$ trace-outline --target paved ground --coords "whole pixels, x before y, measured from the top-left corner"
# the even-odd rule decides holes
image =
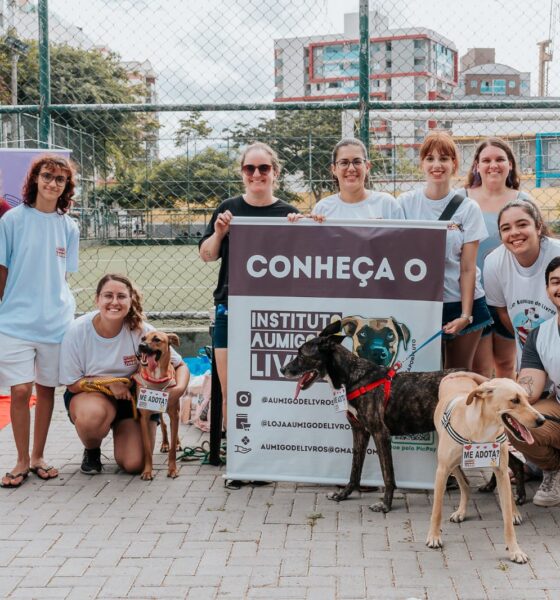
[[[424,546],[432,503],[427,493],[396,494],[393,513],[385,515],[370,512],[367,507],[378,494],[358,494],[339,505],[326,499],[326,486],[281,483],[257,488],[225,489],[221,469],[184,462],[179,479],[172,481],[165,477],[164,456],[157,454],[157,476],[151,483],[117,472],[109,445],[104,446],[106,473],[91,478],[79,472],[82,448],[59,403],[48,443],[48,459],[61,468],[61,477],[47,484],[32,476],[19,490],[0,490],[0,598],[95,598],[284,599],[317,600],[346,599],[524,599],[535,598],[560,599],[560,508],[544,509],[528,504],[523,507],[524,524],[516,529],[520,545],[531,556],[530,564],[519,566],[507,561],[502,528],[496,497],[474,493],[469,520],[460,525],[444,522],[444,551],[433,551]],[[10,426],[0,431],[1,468],[12,467],[14,454]],[[201,440],[197,430],[184,427],[182,434],[191,445]],[[446,499],[446,515],[459,500],[456,491]],[[472,487],[481,482],[480,477],[474,477]],[[531,484],[530,498],[536,485]]]

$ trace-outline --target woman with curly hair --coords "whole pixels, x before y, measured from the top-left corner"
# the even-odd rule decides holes
[[[99,391],[84,391],[83,383],[93,379],[128,378],[138,369],[138,347],[144,334],[155,329],[144,321],[141,294],[126,276],[117,274],[107,274],[98,282],[95,298],[97,309],[78,318],[69,327],[62,344],[63,361],[60,370],[60,382],[67,387],[64,398],[69,417],[85,447],[81,467],[83,473],[92,475],[101,473],[103,467],[101,461],[101,443],[112,428],[115,459],[120,468],[129,473],[138,473],[143,469],[144,461],[140,422],[133,419],[132,392],[128,385],[118,382],[108,384],[111,396]],[[175,367],[176,386],[167,388],[171,400],[179,400],[188,384],[189,371],[179,355],[172,349],[172,362]],[[159,414],[152,415],[150,434],[153,447]]]
[[[54,391],[58,381],[60,344],[67,328],[73,319],[75,303],[66,280],[67,273],[77,271],[78,263],[79,229],[67,213],[71,204],[75,187],[75,171],[71,162],[57,155],[43,155],[32,163],[23,187],[23,203],[6,213],[0,220],[0,354],[0,387],[10,387],[11,397],[10,414],[18,459],[13,469],[5,474],[0,485],[4,488],[18,488],[27,478],[30,471],[45,480],[59,476],[57,469],[48,465],[43,456],[54,404]],[[34,382],[37,398],[34,427],[33,447],[30,455],[30,415],[29,402]]]

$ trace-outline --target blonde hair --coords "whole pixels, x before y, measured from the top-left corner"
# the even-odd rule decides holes
[[[260,150],[264,152],[269,155],[274,172],[277,177],[279,176],[281,169],[281,164],[277,154],[268,144],[261,142],[254,142],[247,146],[243,151],[240,158],[240,168],[244,167],[245,160],[248,153],[253,150]]]

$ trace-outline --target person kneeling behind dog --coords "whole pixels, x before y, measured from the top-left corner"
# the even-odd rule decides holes
[[[144,465],[144,456],[140,424],[134,417],[133,403],[135,399],[129,386],[122,382],[106,383],[111,395],[98,391],[84,391],[92,381],[128,378],[138,369],[138,348],[142,335],[155,329],[144,320],[140,293],[126,276],[115,274],[107,274],[98,282],[95,299],[98,310],[86,314],[74,321],[68,330],[62,342],[60,376],[61,383],[68,386],[64,398],[69,417],[85,447],[81,467],[82,472],[88,474],[99,474],[102,470],[100,445],[112,428],[115,459],[120,468],[129,473],[140,473]],[[178,353],[172,350],[172,363],[175,368],[176,386],[168,388],[170,399],[178,400],[188,385],[189,371]],[[152,452],[159,413],[151,416],[150,429]]]
[[[549,298],[556,308],[556,316],[547,320],[529,333],[523,351],[518,381],[526,390],[534,407],[542,414],[551,416],[556,419],[560,418],[560,256],[552,259],[546,268],[545,275],[546,290]],[[533,499],[535,505],[547,507],[560,505],[560,424],[547,420],[543,426],[533,432],[534,444],[529,445],[510,438],[511,443],[532,463],[543,470],[543,481]],[[553,388],[551,395],[545,399],[540,399],[542,394],[546,391],[548,380],[552,380]]]

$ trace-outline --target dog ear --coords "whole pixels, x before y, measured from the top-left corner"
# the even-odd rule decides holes
[[[403,345],[405,350],[407,350],[409,341],[411,336],[409,328],[403,323],[397,322],[392,316],[391,318],[394,323],[396,329],[399,336],[403,341]]]
[[[470,405],[475,400],[482,400],[488,396],[492,394],[493,389],[486,384],[489,382],[484,382],[472,391],[469,394],[467,398],[466,405]]]
[[[341,325],[344,330],[345,334],[349,336],[353,336],[358,328],[358,320],[353,317],[344,317],[341,322]]]
[[[326,337],[331,336],[335,334],[340,333],[341,329],[341,321],[337,320],[327,326],[319,333],[319,337]]]
[[[178,335],[174,333],[168,333],[167,335],[169,344],[177,347],[180,346],[180,341]]]

